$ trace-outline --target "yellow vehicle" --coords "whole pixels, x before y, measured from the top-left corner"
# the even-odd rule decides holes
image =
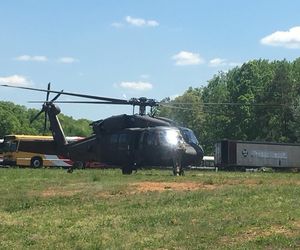
[[[3,148],[3,165],[7,166],[28,166],[36,168],[44,167],[52,167],[56,166],[63,167],[71,167],[74,163],[70,159],[66,159],[61,157],[57,154],[56,146],[52,136],[44,136],[22,135],[8,135],[4,137]],[[69,137],[68,140],[71,141],[78,140],[80,137]]]

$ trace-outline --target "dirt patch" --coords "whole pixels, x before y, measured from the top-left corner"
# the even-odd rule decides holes
[[[209,190],[213,190],[217,188],[219,186],[211,184],[213,185],[211,185],[192,182],[141,182],[137,183],[132,183],[130,186],[135,188],[136,192],[147,192],[156,191],[160,192],[168,190],[181,191],[193,191],[201,189]]]

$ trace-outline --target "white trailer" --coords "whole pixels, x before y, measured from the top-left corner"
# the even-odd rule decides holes
[[[216,143],[215,148],[215,163],[217,167],[222,168],[259,168],[263,167],[280,168],[300,168],[300,144],[275,143],[269,142],[259,142],[241,141],[227,140],[223,140]]]

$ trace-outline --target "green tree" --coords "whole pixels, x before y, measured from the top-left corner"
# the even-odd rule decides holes
[[[24,106],[16,105],[10,102],[0,102],[0,137],[10,134],[21,134],[42,135],[44,132],[44,115],[40,115],[31,125],[30,121],[40,110],[32,109],[28,109]],[[87,136],[91,134],[91,129],[89,125],[91,122],[85,119],[76,120],[71,117],[60,114],[59,116],[66,135],[71,136]],[[49,122],[46,129],[46,134],[51,135],[51,133],[49,130]]]
[[[197,137],[201,140],[205,137],[204,132],[203,126],[204,118],[203,110],[202,93],[202,88],[189,88],[183,95],[178,97],[171,101],[171,100],[167,98],[163,101],[165,101],[165,106],[160,107],[158,111],[158,115],[161,116],[166,117],[173,120],[180,126],[188,127],[194,131]]]
[[[227,86],[228,76],[223,72],[221,72],[217,75],[216,75],[209,81],[207,86],[203,88],[202,98],[204,103],[205,103],[203,111],[204,111],[204,118],[203,127],[204,133],[203,142],[205,150],[208,154],[212,153],[214,149],[213,146],[215,141],[219,139],[224,138],[224,134],[232,134],[230,125],[231,123],[231,117],[229,114],[230,111],[227,105],[217,105],[223,103],[227,103],[229,100],[229,94]]]
[[[197,131],[201,131],[201,133],[197,132],[201,139],[207,152],[212,152],[214,142],[223,138],[243,140],[252,140],[286,142],[300,142],[300,100],[300,57],[293,62],[289,62],[285,60],[280,61],[254,60],[244,63],[241,67],[237,67],[226,72],[220,72],[211,79],[206,87],[200,89],[198,95],[200,108],[190,115],[186,114],[181,110],[163,110],[163,114],[178,121],[183,121]],[[190,89],[185,93],[172,102],[179,102],[187,96],[187,93],[194,91],[198,89]]]

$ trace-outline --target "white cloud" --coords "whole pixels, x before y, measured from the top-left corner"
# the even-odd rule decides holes
[[[179,66],[192,65],[197,65],[203,63],[204,63],[204,59],[200,57],[200,55],[199,54],[186,51],[182,51],[172,57],[173,60],[175,60],[175,64]]]
[[[230,62],[228,63],[227,64],[227,65],[233,67],[240,66],[243,64],[239,62]]]
[[[214,58],[209,61],[209,66],[212,67],[231,67],[240,66],[241,64],[242,63],[232,62],[228,61],[227,59],[219,58]]]
[[[261,39],[261,44],[280,47],[291,48],[295,49],[296,48],[300,48],[300,26],[296,26],[291,28],[287,31],[277,31]]]
[[[129,24],[133,26],[142,27],[144,26],[153,27],[159,26],[159,22],[155,20],[147,20],[140,18],[134,18],[130,16],[126,16],[125,19],[125,21]]]
[[[19,56],[15,58],[14,59],[14,60],[19,61],[31,61],[40,62],[44,62],[48,61],[48,58],[45,56],[34,56],[26,55],[23,55]]]
[[[153,86],[151,83],[147,82],[137,81],[139,82],[121,82],[118,86],[125,89],[128,89],[140,91],[145,91],[150,90],[154,87]]]
[[[31,85],[31,83],[26,77],[19,75],[11,75],[13,76],[1,77],[0,78],[0,83],[3,84],[11,85],[16,86],[26,86]]]
[[[227,59],[217,58],[213,58],[215,59],[211,59],[209,62],[209,66],[214,67],[223,66],[227,65]]]
[[[58,62],[67,64],[71,64],[74,63],[79,62],[79,60],[75,58],[71,57],[62,57],[58,59]]]
[[[45,56],[34,56],[26,55],[22,55],[15,58],[14,59],[14,60],[19,61],[30,62],[28,61],[39,62],[46,62],[50,60]],[[57,62],[62,63],[69,64],[79,62],[79,60],[75,58],[71,57],[59,57],[61,58],[57,59]]]
[[[124,26],[124,24],[119,22],[114,22],[110,25],[116,28],[120,28]]]
[[[155,20],[148,20],[147,23],[148,26],[153,27],[159,26],[159,23]]]
[[[126,19],[126,22],[134,26],[143,26],[147,23],[146,22],[144,19],[138,18],[133,18],[129,16],[126,16],[125,21]]]
[[[142,74],[141,73],[140,78],[146,79],[150,78],[150,75],[146,74]]]

